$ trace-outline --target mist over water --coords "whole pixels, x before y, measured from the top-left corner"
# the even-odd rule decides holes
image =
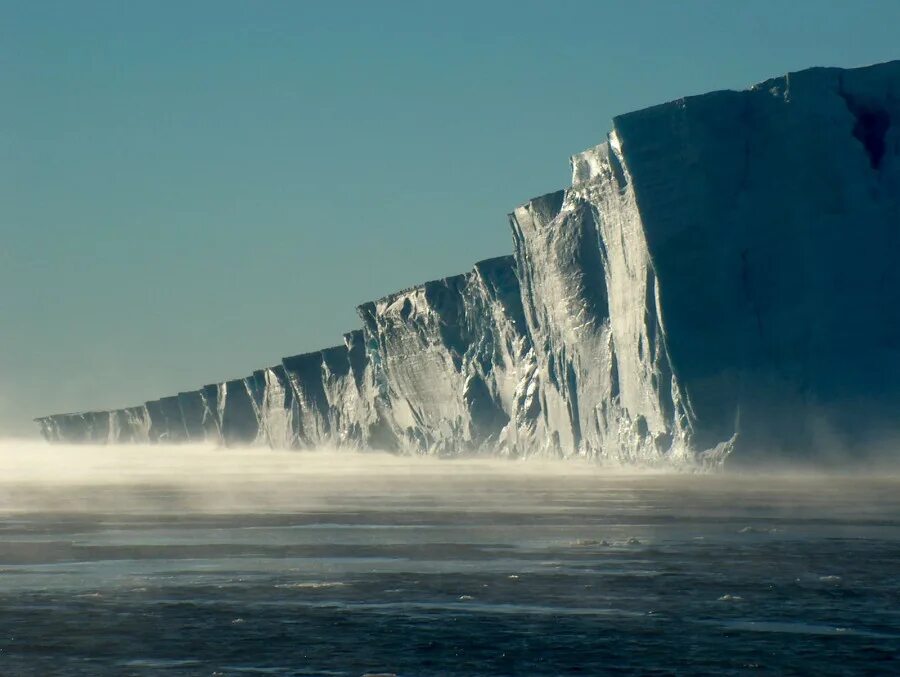
[[[15,511],[127,512],[162,511],[245,513],[302,510],[363,502],[375,509],[379,501],[392,502],[426,496],[433,502],[465,500],[466,504],[490,506],[497,502],[498,496],[533,482],[547,485],[589,481],[600,477],[632,475],[636,472],[604,468],[591,463],[534,460],[520,461],[486,458],[445,459],[401,456],[380,452],[314,451],[280,451],[259,447],[221,449],[212,445],[52,445],[41,442],[0,441],[0,510]],[[525,491],[516,500],[532,502]]]
[[[612,469],[587,463],[403,457],[375,453],[297,452],[188,446],[62,446],[10,441],[0,444],[0,674],[169,675],[313,674],[491,675],[671,671],[681,674],[894,671],[900,664],[900,480],[889,474],[851,476],[776,473],[672,474]]]

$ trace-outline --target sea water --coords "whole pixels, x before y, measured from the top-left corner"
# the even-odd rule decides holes
[[[900,674],[900,480],[889,474],[846,476],[779,473],[667,474],[604,468],[580,462],[400,458],[381,454],[228,450],[199,447],[57,447],[18,442],[0,444],[0,675],[293,675]]]

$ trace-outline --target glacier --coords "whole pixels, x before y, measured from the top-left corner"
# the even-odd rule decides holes
[[[348,332],[338,346],[294,356],[252,374],[120,410],[52,415],[37,419],[45,439],[63,442],[210,442],[226,446],[374,448],[409,454],[583,457],[613,463],[694,467],[777,459],[823,460],[892,450],[900,434],[900,268],[895,264],[900,236],[900,61],[854,69],[814,68],[768,80],[743,91],[719,91],[677,100],[614,118],[605,142],[571,157],[572,185],[530,200],[510,213],[513,255],[481,261],[466,273],[418,285],[358,306],[361,328]]]

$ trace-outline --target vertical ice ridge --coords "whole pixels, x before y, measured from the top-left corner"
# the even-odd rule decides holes
[[[360,314],[364,323],[363,336],[379,387],[376,395],[401,450],[411,453],[451,454],[479,451],[516,453],[515,414],[518,373],[529,346],[526,335],[513,257],[506,256],[480,262],[468,273],[428,282],[360,306]]]
[[[282,364],[269,367],[254,371],[244,382],[257,423],[257,443],[265,444],[273,448],[291,448],[297,446],[293,418],[293,392]]]

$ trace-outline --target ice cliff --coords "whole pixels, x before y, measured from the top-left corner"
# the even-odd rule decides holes
[[[51,441],[112,442],[212,441],[226,445],[266,444],[275,447],[373,447],[406,453],[583,456],[624,463],[687,465],[768,457],[821,458],[834,453],[865,453],[900,436],[900,265],[900,61],[858,69],[816,68],[770,80],[742,92],[724,91],[690,97],[615,118],[606,142],[572,157],[572,186],[529,201],[510,215],[514,255],[479,262],[471,272],[419,285],[358,307],[362,328],[345,335],[342,345],[291,357],[251,375],[119,410],[48,416],[37,420]]]

